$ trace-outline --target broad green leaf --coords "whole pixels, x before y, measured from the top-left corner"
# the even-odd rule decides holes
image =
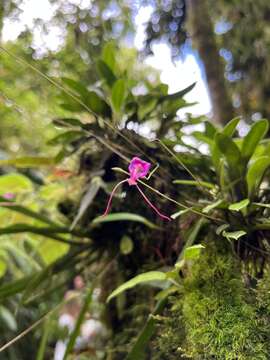
[[[104,78],[104,79],[111,88],[116,80],[116,78],[113,72],[109,66],[102,60],[98,60],[97,64],[98,70],[100,74],[101,77]]]
[[[269,125],[267,120],[260,120],[253,125],[248,133],[245,137],[243,141],[242,148],[242,156],[245,161],[248,162],[255,150],[260,141],[261,140],[262,140],[266,133],[267,133]]]
[[[6,283],[0,287],[0,299],[2,300],[10,296],[12,296],[23,291],[26,287],[33,277],[35,275],[31,275],[20,278],[22,279],[11,281],[13,282]]]
[[[215,141],[221,153],[224,155],[227,162],[232,171],[237,172],[239,172],[239,167],[241,163],[241,155],[240,151],[235,143],[231,138],[226,135],[225,135],[221,133],[215,135]]]
[[[88,91],[86,87],[81,83],[72,79],[65,77],[63,77],[61,78],[64,84],[68,85],[69,89],[70,88],[80,96],[83,98],[87,96]]]
[[[139,107],[138,110],[138,116],[140,120],[142,120],[153,111],[156,107],[157,103],[157,99],[153,97],[146,96],[142,96],[138,98]]]
[[[247,173],[246,178],[248,186],[248,192],[249,196],[251,196],[253,192],[257,189],[261,182],[263,178],[265,172],[270,165],[270,157],[268,156],[262,156],[254,161],[249,167]]]
[[[12,166],[26,168],[35,167],[46,166],[50,166],[55,164],[55,160],[54,158],[46,157],[23,157],[19,158],[14,158],[2,160],[0,160],[0,166]]]
[[[240,120],[240,117],[237,117],[233,119],[228,123],[226,125],[222,131],[223,134],[229,137],[232,137]]]
[[[229,240],[234,239],[232,240],[237,240],[241,237],[247,234],[246,231],[240,230],[238,231],[228,232],[224,230],[221,234]]]
[[[181,260],[185,259],[184,258],[184,253],[187,248],[192,246],[196,240],[201,229],[207,222],[207,221],[205,218],[201,217],[190,229],[186,239],[185,245],[183,249],[179,255],[177,260],[176,263],[177,264],[181,264]]]
[[[126,81],[123,79],[118,79],[113,85],[112,89],[112,93],[111,98],[113,107],[116,113],[120,112],[124,103],[126,94]]]
[[[198,245],[195,245],[185,248],[183,258],[186,260],[192,260],[198,258],[201,252],[201,250],[205,248],[206,247],[200,244],[196,244]]]
[[[71,130],[64,133],[58,135],[51,139],[46,143],[49,145],[57,145],[66,144],[71,142],[75,140],[80,138],[85,135],[85,133],[79,130]]]
[[[33,185],[29,178],[21,174],[17,173],[11,173],[0,176],[0,195],[3,195],[8,192],[17,193],[25,192],[29,192],[33,191]]]
[[[120,245],[120,252],[125,255],[127,255],[131,253],[133,251],[133,247],[134,247],[132,239],[129,236],[125,235],[121,238]]]
[[[139,222],[149,227],[150,228],[154,229],[159,227],[153,223],[149,221],[145,218],[139,215],[131,213],[126,213],[122,212],[124,213],[114,213],[107,215],[104,217],[98,216],[100,217],[95,218],[92,222],[93,225],[101,223],[111,222],[118,221],[132,221]]]
[[[179,179],[181,180],[174,180],[173,182],[174,184],[187,185],[196,186],[201,187],[199,186],[208,187],[206,188],[214,189],[215,187],[215,185],[211,183],[203,181],[197,182],[199,181],[191,180],[185,180]]]
[[[239,211],[244,208],[245,208],[249,205],[250,201],[249,199],[245,199],[239,202],[235,203],[229,205],[228,209],[234,211]]]
[[[41,242],[41,244],[37,247],[38,253],[39,251],[40,256],[47,265],[52,264],[56,260],[67,254],[68,251],[70,247],[69,245],[51,240],[46,240]]]
[[[89,91],[88,94],[86,101],[87,106],[96,114],[100,116],[110,117],[111,115],[111,109],[109,105],[94,91]]]
[[[1,305],[0,308],[0,316],[2,320],[3,325],[5,325],[8,329],[12,331],[16,331],[17,329],[17,324],[16,320],[14,316],[9,310],[9,309]]]
[[[116,59],[116,47],[114,43],[112,42],[108,42],[103,46],[102,51],[102,59],[109,67],[113,72],[115,71]]]
[[[110,294],[107,300],[108,303],[112,298],[113,298],[117,296],[123,292],[136,286],[140,284],[143,284],[148,282],[157,281],[163,281],[167,279],[166,277],[166,273],[165,273],[158,271],[151,271],[136,276],[118,287]]]
[[[204,123],[205,127],[205,135],[210,138],[213,139],[213,138],[217,132],[217,130],[215,126],[210,122],[209,121],[205,121]]]

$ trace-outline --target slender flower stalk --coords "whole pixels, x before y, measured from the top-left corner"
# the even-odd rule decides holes
[[[171,218],[167,217],[169,216],[164,215],[161,213],[160,212],[150,201],[144,193],[136,183],[136,186],[138,190],[139,191],[146,202],[160,217],[165,219],[169,221],[171,221]]]
[[[128,181],[128,179],[123,179],[125,180],[121,181],[118,183],[116,185],[113,189],[110,195],[110,197],[108,201],[106,209],[102,216],[106,216],[109,212],[112,200],[115,193],[118,187],[122,184]]]
[[[106,209],[103,215],[101,216],[106,216],[109,212],[114,194],[120,185],[126,182],[131,186],[136,186],[136,187],[142,196],[144,200],[161,218],[166,220],[171,221],[171,218],[167,216],[162,214],[151,202],[144,193],[139,186],[138,187],[137,181],[142,178],[145,178],[146,176],[149,172],[151,165],[151,164],[137,157],[134,157],[131,161],[128,168],[129,172],[129,177],[123,180],[116,184],[111,193],[108,201]]]

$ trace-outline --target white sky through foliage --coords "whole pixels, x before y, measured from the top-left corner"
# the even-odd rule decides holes
[[[163,44],[157,44],[152,47],[154,55],[147,58],[146,63],[161,71],[161,81],[168,84],[170,93],[178,91],[186,87],[196,81],[196,86],[190,93],[185,96],[185,99],[190,102],[197,102],[197,104],[187,109],[180,113],[190,112],[197,115],[208,114],[211,110],[211,106],[206,86],[202,76],[201,69],[195,57],[192,53],[188,54],[183,60],[171,61],[170,51],[167,45]],[[48,0],[24,0],[23,5],[23,11],[20,15],[18,22],[11,19],[5,20],[3,31],[3,41],[15,40],[20,33],[24,30],[26,25],[31,28],[34,24],[34,19],[40,18],[46,21],[50,20],[54,14],[55,10],[55,6],[51,4]],[[34,48],[42,48],[42,44],[45,42],[48,48],[53,51],[57,50],[61,44],[61,40],[63,33],[63,29],[60,29],[55,26],[51,30],[49,34],[43,35],[39,30],[35,30],[33,40]],[[139,9],[135,18],[136,30],[134,41],[134,45],[140,50],[143,44],[145,24],[150,17],[152,9],[149,5]],[[79,3],[87,8],[91,0],[69,0],[75,4]]]

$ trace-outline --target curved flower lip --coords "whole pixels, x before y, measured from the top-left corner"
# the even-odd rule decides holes
[[[129,185],[136,185],[138,179],[141,178],[145,177],[148,173],[150,169],[151,165],[150,163],[143,160],[138,157],[133,157],[129,165],[128,169],[130,174],[130,178],[128,180]]]

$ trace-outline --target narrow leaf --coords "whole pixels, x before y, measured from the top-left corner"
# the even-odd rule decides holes
[[[141,284],[154,281],[162,281],[166,280],[166,273],[165,273],[158,271],[151,271],[136,276],[128,281],[121,285],[111,293],[107,300],[107,302],[108,302],[113,298],[117,296],[123,292],[136,286],[140,284]]]
[[[112,103],[114,109],[116,113],[120,112],[124,103],[126,92],[126,81],[123,79],[118,79],[113,85],[112,89],[112,93],[111,97]]]
[[[248,133],[245,137],[243,141],[242,148],[242,156],[246,162],[248,162],[255,150],[260,141],[264,137],[268,130],[268,121],[264,119],[257,122],[253,125]]]
[[[250,200],[249,199],[245,199],[239,202],[235,203],[234,203],[229,206],[229,210],[235,211],[239,211],[244,208],[246,208],[249,204]]]
[[[104,217],[100,217],[100,216],[94,219],[92,222],[93,225],[101,223],[111,222],[118,221],[132,221],[139,222],[149,227],[150,228],[154,229],[159,227],[153,223],[149,221],[145,218],[139,215],[131,213],[126,213],[122,212],[124,213],[113,213],[108,215]]]

